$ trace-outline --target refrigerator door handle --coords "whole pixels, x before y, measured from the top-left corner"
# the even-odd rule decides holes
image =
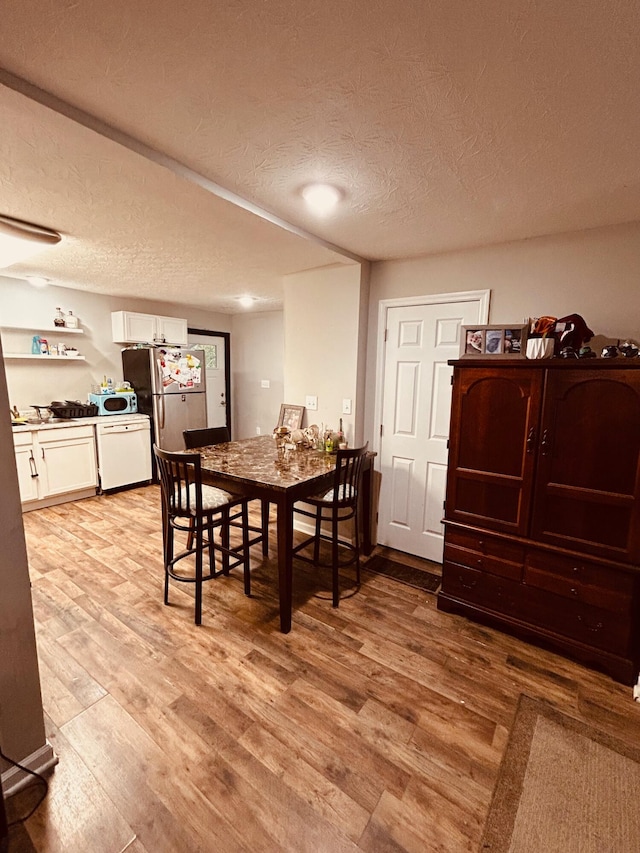
[[[164,394],[157,395],[157,400],[159,428],[160,430],[164,430],[165,426],[165,399]]]
[[[163,376],[161,364],[159,359],[155,357],[155,353],[152,352],[152,357],[155,368],[156,387],[155,392],[161,394],[164,392]]]

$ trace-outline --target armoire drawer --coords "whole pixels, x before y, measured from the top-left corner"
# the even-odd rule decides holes
[[[449,561],[446,557],[443,564],[442,591],[454,597],[494,611],[519,615],[522,607],[522,602],[527,590],[521,583],[461,564]]]
[[[522,578],[522,567],[524,559],[524,549],[521,545],[482,535],[478,536],[468,531],[462,531],[455,529],[447,529],[445,540],[444,559],[474,569],[518,581]]]
[[[526,558],[524,572],[524,583],[530,586],[542,589],[573,600],[624,615],[629,614],[635,586],[635,580],[632,574],[579,559],[573,559],[547,552],[531,551]]]
[[[446,561],[443,565],[442,592],[451,597],[494,613],[501,614],[511,622],[515,620],[533,629],[545,630],[611,653],[624,656],[628,653],[631,637],[632,622],[629,610],[618,613],[564,598],[541,588],[519,583],[464,566]]]

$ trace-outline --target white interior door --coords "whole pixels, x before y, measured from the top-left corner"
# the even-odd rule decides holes
[[[205,353],[205,366],[207,397],[207,427],[213,427],[228,426],[227,419],[226,378],[226,340],[223,336],[190,334],[188,340],[190,346],[204,347]]]
[[[380,470],[382,474],[377,539],[380,544],[438,562],[443,558],[443,503],[445,499],[452,370],[446,361],[459,357],[461,326],[485,322],[488,315],[488,292],[482,292],[462,301],[451,294],[455,301],[431,301],[421,304],[385,305],[386,341],[384,345],[380,412],[382,425],[379,450]]]

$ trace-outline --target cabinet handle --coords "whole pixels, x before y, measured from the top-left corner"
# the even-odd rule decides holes
[[[526,451],[528,454],[532,453],[534,449],[535,439],[535,428],[531,427],[529,431],[526,442]]]
[[[602,630],[604,626],[602,622],[598,622],[594,624],[588,624],[579,614],[577,618],[579,622],[584,623],[585,628],[592,633],[596,633]]]
[[[30,454],[29,463],[31,470],[31,478],[37,478],[39,475],[37,471],[35,459],[33,455],[33,451],[31,449]]]
[[[542,434],[541,447],[542,451],[542,455],[548,455],[549,451],[549,438],[548,431],[549,430],[545,429]]]
[[[476,581],[472,581],[468,583],[465,582],[463,578],[459,575],[459,582],[462,587],[466,589],[473,589],[476,587],[477,583]]]
[[[578,597],[578,589],[574,587],[573,586],[570,590],[571,595]]]

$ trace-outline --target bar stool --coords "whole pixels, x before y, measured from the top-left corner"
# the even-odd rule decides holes
[[[232,527],[245,526],[244,515],[246,511],[246,526],[249,538],[248,545],[251,547],[262,542],[263,546],[262,550],[265,557],[268,553],[268,522],[269,506],[261,502],[262,522],[261,527],[253,526],[248,522],[248,505],[253,498],[231,494],[232,498],[230,521]],[[229,442],[230,438],[228,427],[214,427],[187,429],[183,431],[183,439],[187,450]],[[240,511],[234,512],[235,508]]]
[[[360,584],[360,553],[358,511],[360,487],[362,482],[363,464],[368,448],[368,443],[362,447],[337,451],[334,481],[332,488],[323,494],[304,499],[304,503],[314,507],[313,511],[294,506],[294,512],[313,519],[315,524],[315,533],[296,546],[292,550],[293,555],[299,559],[317,566],[332,566],[332,598],[333,607],[339,607],[339,570],[355,563],[357,588]],[[320,562],[320,545],[323,540],[331,543],[331,564]],[[353,539],[349,540],[339,536],[339,525],[349,520],[353,520]],[[313,545],[313,557],[299,553]],[[322,530],[323,522],[330,524],[330,534]]]
[[[202,588],[203,582],[229,573],[231,569],[242,566],[243,570],[245,595],[250,596],[250,571],[248,535],[243,531],[242,544],[237,548],[231,547],[229,539],[229,527],[230,509],[235,504],[234,497],[225,491],[202,483],[200,453],[167,452],[154,445],[154,452],[160,476],[162,500],[164,567],[165,572],[164,603],[169,604],[169,579],[195,584],[195,624],[200,626],[202,619]],[[195,575],[179,574],[175,568],[178,561],[195,554]],[[174,531],[186,532],[188,536],[186,549],[174,555]],[[206,548],[209,553],[208,574],[203,573],[203,554]],[[222,558],[222,568],[216,571],[215,550],[220,551]],[[219,544],[214,541],[214,531],[220,527],[221,537]]]

